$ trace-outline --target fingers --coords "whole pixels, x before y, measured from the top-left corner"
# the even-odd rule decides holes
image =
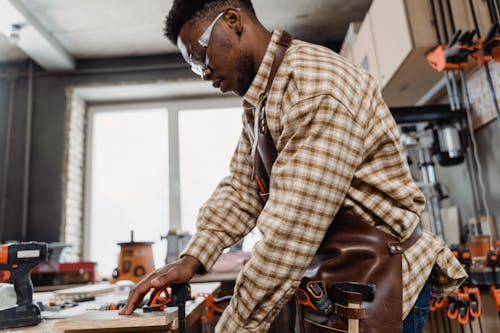
[[[168,283],[172,283],[168,277],[168,266],[154,272],[149,275],[144,279],[137,284],[131,291],[128,298],[127,303],[123,309],[118,313],[121,315],[128,315],[132,314],[135,309],[140,305],[145,295],[153,288],[159,289],[165,287]],[[153,280],[156,283],[152,283]]]
[[[195,257],[185,258],[185,257],[173,263],[151,273],[134,287],[129,294],[126,306],[118,313],[121,315],[130,315],[141,303],[145,295],[153,288],[158,289],[162,289],[171,284],[176,283],[185,283],[191,279],[200,265],[199,261]]]
[[[151,280],[151,286],[157,289],[161,289],[169,284],[174,283],[176,282],[175,275],[170,272],[166,272],[165,274],[159,275],[155,277]]]
[[[145,288],[139,284],[137,286],[133,288],[129,294],[128,298],[127,303],[123,309],[118,313],[121,315],[128,315],[132,314],[134,310],[138,307],[144,297],[149,290],[151,288]]]

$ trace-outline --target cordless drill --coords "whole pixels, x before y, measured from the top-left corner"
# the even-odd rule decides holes
[[[9,282],[13,283],[15,292],[17,297],[17,305],[1,310],[0,311],[0,328],[9,328],[36,325],[41,321],[41,316],[39,307],[33,303],[33,286],[30,273],[35,266],[47,259],[48,251],[48,247],[47,243],[35,242],[25,242],[16,244],[0,245],[0,271],[10,271],[10,277]]]

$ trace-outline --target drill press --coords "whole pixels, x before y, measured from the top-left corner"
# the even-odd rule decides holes
[[[38,264],[46,260],[48,253],[48,247],[47,243],[35,242],[25,242],[16,244],[0,245],[0,271],[10,271],[9,283],[13,283],[15,292],[17,297],[17,305],[0,310],[0,329],[36,325],[41,321],[41,315],[39,307],[33,303],[33,286],[30,274],[31,270]]]

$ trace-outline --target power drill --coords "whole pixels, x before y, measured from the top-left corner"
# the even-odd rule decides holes
[[[17,297],[17,305],[1,310],[0,311],[0,328],[9,328],[36,325],[41,321],[41,314],[38,305],[33,303],[33,286],[30,273],[33,268],[41,262],[47,260],[48,252],[48,247],[47,243],[37,242],[25,242],[16,244],[0,245],[0,271],[10,271],[10,277],[9,282],[13,283],[15,292]]]

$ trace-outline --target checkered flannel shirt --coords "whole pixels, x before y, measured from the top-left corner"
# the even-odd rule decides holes
[[[412,179],[400,142],[397,126],[382,98],[379,89],[370,76],[327,48],[295,40],[287,51],[274,80],[269,96],[266,110],[267,122],[279,154],[272,169],[269,200],[264,207],[252,176],[251,139],[244,126],[230,165],[230,175],[222,180],[200,211],[197,223],[197,231],[183,253],[198,258],[206,272],[211,267],[225,248],[232,245],[257,226],[264,236],[253,248],[251,259],[238,275],[232,299],[217,326],[217,332],[266,332],[270,324],[295,290],[340,206],[349,207],[359,216],[387,232],[403,240],[408,238],[419,222],[419,215],[425,205],[425,198]],[[450,292],[460,284],[466,275],[443,241],[425,231],[420,240],[403,254],[403,316],[409,312],[432,270],[434,278],[434,292],[445,294]],[[244,97],[243,108],[255,107],[260,93],[264,90],[281,31],[275,31],[256,77]]]

